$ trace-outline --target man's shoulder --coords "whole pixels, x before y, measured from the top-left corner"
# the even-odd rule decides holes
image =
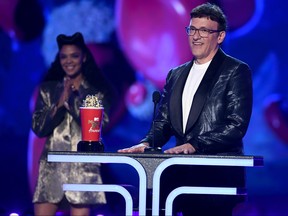
[[[248,66],[248,63],[247,63],[240,59],[228,54],[224,53],[225,57],[225,62],[228,63],[235,65],[243,65],[241,64]]]
[[[171,69],[174,71],[177,71],[182,70],[182,69],[192,65],[192,61],[187,61],[189,62],[186,62]]]

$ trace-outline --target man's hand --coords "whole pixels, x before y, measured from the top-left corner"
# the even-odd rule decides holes
[[[143,143],[142,143],[135,145],[131,147],[118,150],[119,153],[144,153],[144,149],[148,147],[149,147],[149,143],[145,142]]]
[[[196,152],[195,148],[189,143],[184,143],[186,144],[182,144],[182,145],[171,148],[164,151],[164,153],[173,154],[192,154]]]

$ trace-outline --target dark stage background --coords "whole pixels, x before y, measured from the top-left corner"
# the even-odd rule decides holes
[[[37,162],[43,141],[36,138],[30,130],[31,120],[35,89],[55,55],[56,49],[55,37],[60,33],[71,34],[77,31],[82,32],[101,69],[114,85],[119,94],[111,126],[103,135],[107,151],[114,152],[118,149],[136,144],[148,130],[153,111],[152,92],[162,87],[169,69],[192,58],[190,52],[184,27],[189,24],[189,13],[191,8],[206,1],[196,0],[173,0],[169,1],[157,0],[90,0],[83,1],[51,0],[0,0],[0,141],[1,145],[0,166],[1,179],[0,184],[0,214],[5,215],[13,211],[24,214],[32,210],[31,197],[31,189],[34,185]],[[265,164],[263,168],[247,168],[248,191],[249,195],[246,203],[238,208],[234,215],[287,215],[288,187],[288,126],[287,85],[288,57],[286,40],[288,20],[285,15],[288,2],[278,0],[216,0],[211,2],[221,5],[228,17],[230,28],[223,49],[228,53],[248,63],[253,71],[254,87],[254,107],[251,123],[245,139],[245,154],[264,156]],[[105,166],[102,173],[108,181],[122,181],[127,175],[131,176],[129,181],[134,185],[133,173],[120,171],[117,166]],[[166,147],[174,144],[172,139]]]

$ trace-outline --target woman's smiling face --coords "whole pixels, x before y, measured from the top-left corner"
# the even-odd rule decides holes
[[[82,65],[86,60],[86,56],[80,48],[79,48],[75,45],[63,45],[61,49],[60,50],[59,55],[60,63],[67,76],[72,77],[70,78],[75,77],[80,74],[81,74],[82,70]]]

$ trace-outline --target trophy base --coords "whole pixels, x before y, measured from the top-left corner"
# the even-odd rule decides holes
[[[80,152],[104,152],[104,146],[102,142],[100,141],[80,141],[77,146],[77,151]]]
[[[144,153],[149,154],[161,154],[162,152],[162,148],[158,147],[148,147],[144,149]]]

